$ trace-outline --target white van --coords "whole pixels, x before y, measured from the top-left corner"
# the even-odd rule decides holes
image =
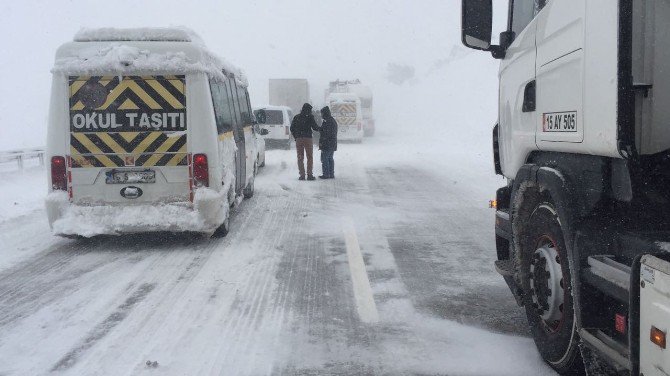
[[[49,172],[49,194],[46,201],[49,222],[54,234],[66,236],[88,236],[154,231],[190,231],[224,236],[229,230],[229,210],[241,196],[252,197],[254,190],[254,179],[257,168],[253,124],[246,80],[239,70],[212,54],[194,33],[185,29],[149,28],[145,29],[84,29],[57,50],[54,66],[48,127],[47,154],[51,164]]]
[[[264,121],[261,127],[265,129],[269,132],[264,137],[268,145],[278,145],[286,148],[290,148],[291,137],[290,132],[290,127],[293,116],[292,110],[287,106],[277,106],[267,105],[253,109],[254,113],[257,117],[261,109],[265,114],[265,119],[259,119]]]
[[[363,118],[361,106],[361,101],[358,96],[352,93],[330,93],[327,99],[327,102],[333,116],[338,124],[338,140],[349,140],[357,142],[362,142],[364,134],[363,123]]]

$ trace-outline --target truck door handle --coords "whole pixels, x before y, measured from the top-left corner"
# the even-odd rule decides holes
[[[536,109],[536,81],[534,80],[528,83],[525,87],[524,92],[524,98],[522,108],[522,112],[534,112]]]

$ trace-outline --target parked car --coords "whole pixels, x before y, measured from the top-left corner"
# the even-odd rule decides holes
[[[289,149],[291,143],[290,126],[293,115],[292,110],[287,106],[278,106],[266,105],[254,109],[254,113],[257,117],[261,109],[264,114],[265,119],[259,119],[261,124],[261,128],[266,129],[269,133],[263,137],[269,146],[279,146]]]

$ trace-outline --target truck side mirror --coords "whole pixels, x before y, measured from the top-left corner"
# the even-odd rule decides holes
[[[267,115],[265,111],[266,110],[261,109],[254,111],[254,113],[255,117],[258,124],[266,124],[267,120]]]
[[[512,32],[503,32],[501,35],[501,41],[504,39],[500,46],[491,44],[492,34],[492,0],[462,0],[462,43],[467,47],[479,50],[490,51],[495,59],[501,59],[505,57],[505,52],[514,36]]]
[[[491,48],[492,26],[492,0],[462,0],[462,43],[467,47],[479,50],[489,51]]]

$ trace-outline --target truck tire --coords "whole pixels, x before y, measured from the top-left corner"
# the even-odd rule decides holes
[[[579,338],[577,331],[571,288],[570,269],[567,255],[566,242],[565,229],[554,204],[548,200],[539,199],[530,212],[519,239],[521,250],[521,274],[525,298],[524,303],[527,317],[535,343],[543,359],[556,371],[564,375],[584,375],[584,368],[578,346]]]

